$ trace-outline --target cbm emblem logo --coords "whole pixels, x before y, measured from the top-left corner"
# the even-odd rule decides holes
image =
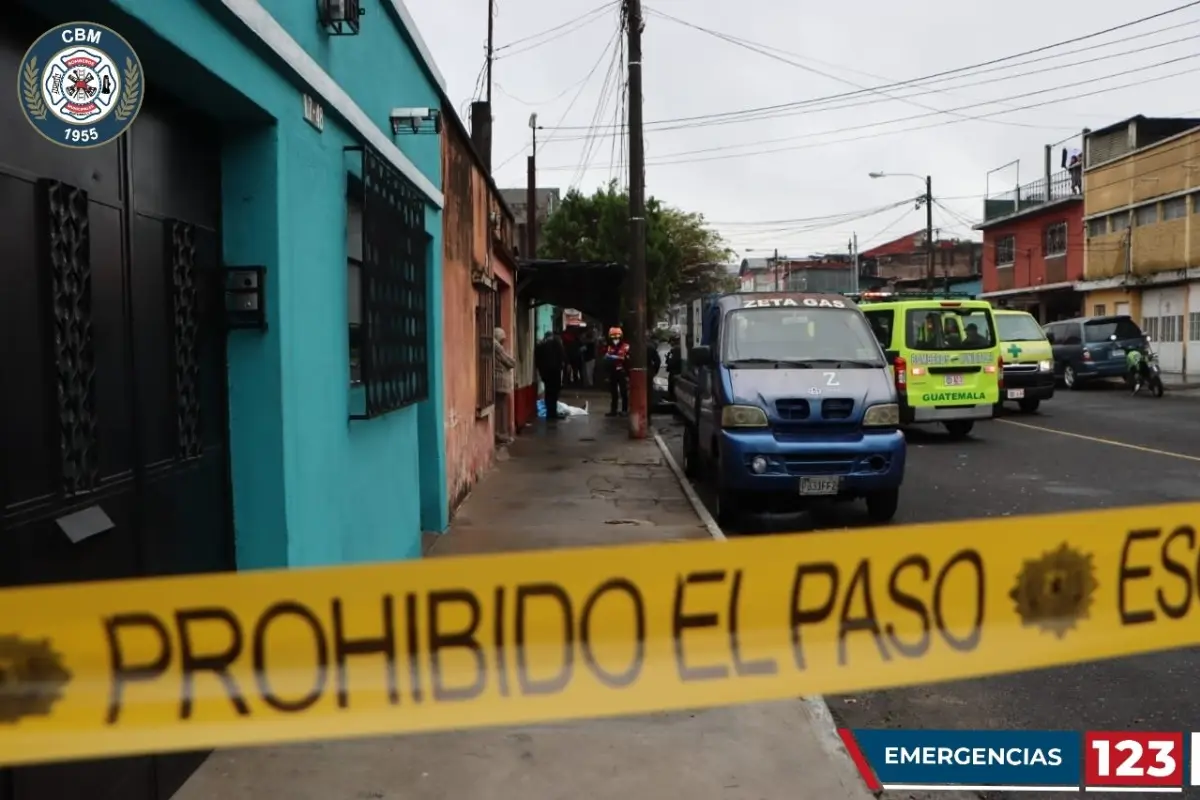
[[[144,95],[144,79],[141,63],[130,44],[121,36],[107,27],[87,22],[71,22],[52,28],[37,39],[25,54],[18,75],[18,98],[26,117],[36,130],[52,142],[72,148],[89,148],[106,144],[118,138],[132,123],[140,110]]]

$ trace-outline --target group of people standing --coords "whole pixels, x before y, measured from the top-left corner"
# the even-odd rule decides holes
[[[582,334],[569,330],[560,335],[552,331],[548,332],[535,348],[535,366],[544,387],[544,400],[548,420],[559,419],[557,408],[563,385],[574,385],[591,386],[596,378],[595,371],[599,363],[606,372],[610,398],[609,416],[625,416],[629,410],[629,375],[632,359],[630,345],[626,340],[622,328],[615,326],[609,329],[606,339],[597,345],[594,334],[590,329]],[[652,380],[662,366],[661,358],[654,344],[647,344],[647,375],[648,391],[652,391]]]

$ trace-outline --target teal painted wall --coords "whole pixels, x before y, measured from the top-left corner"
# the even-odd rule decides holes
[[[427,401],[371,421],[350,421],[346,248],[346,177],[354,158],[342,149],[359,142],[328,105],[323,133],[303,122],[301,90],[291,75],[266,64],[237,20],[214,16],[196,0],[113,0],[115,4],[202,65],[218,80],[236,89],[275,122],[231,124],[223,144],[224,257],[227,264],[267,266],[268,332],[233,331],[229,343],[230,422],[238,564],[242,568],[312,565],[419,557],[422,531],[446,528],[448,505],[444,463],[440,211],[428,205],[425,229],[433,235],[428,262],[429,288],[430,397]],[[315,4],[268,0],[263,4],[391,138],[388,112],[395,106],[440,106],[436,90],[387,12],[372,4],[360,36],[325,38],[315,24]],[[393,139],[435,185],[441,186],[438,137],[409,135]]]
[[[555,310],[555,306],[546,304],[535,307],[535,334],[537,339],[540,340],[546,332],[553,329]]]

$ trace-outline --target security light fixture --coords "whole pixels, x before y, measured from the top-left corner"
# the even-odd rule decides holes
[[[393,135],[430,133],[441,134],[441,116],[439,110],[425,107],[417,108],[393,108],[389,116]]]
[[[361,7],[361,0],[317,0],[318,16],[322,27],[331,35],[357,35],[360,31],[360,18],[365,14],[365,10]]]

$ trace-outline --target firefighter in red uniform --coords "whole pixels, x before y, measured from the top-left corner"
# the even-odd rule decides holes
[[[618,412],[618,399],[620,403],[619,410],[622,415],[628,414],[629,398],[628,372],[630,363],[630,345],[623,340],[623,330],[619,327],[612,327],[608,332],[608,341],[604,348],[603,356],[609,371],[609,382],[611,405],[608,416],[616,416]]]

